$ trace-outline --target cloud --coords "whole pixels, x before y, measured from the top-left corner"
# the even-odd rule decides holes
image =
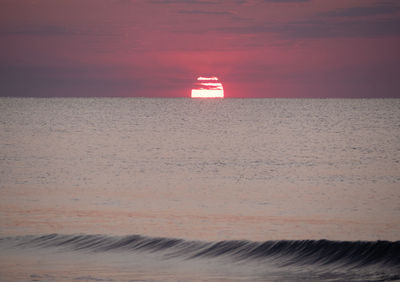
[[[206,15],[232,15],[232,13],[231,12],[223,11],[213,11],[195,10],[179,10],[178,13],[181,14],[189,14]]]
[[[282,39],[289,40],[320,38],[344,38],[355,37],[370,38],[390,36],[400,36],[400,17],[395,13],[400,12],[400,5],[393,2],[381,2],[375,5],[365,6],[357,6],[344,9],[334,9],[327,12],[314,14],[307,19],[297,20],[290,20],[286,22],[270,22],[268,18],[263,19],[259,22],[246,20],[238,20],[230,10],[229,11],[210,9],[184,9],[177,11],[180,14],[207,15],[232,15],[231,22],[220,25],[213,28],[202,26],[196,28],[196,32],[200,33],[204,32],[215,31],[235,35],[253,35],[260,36],[264,35],[277,36]],[[264,2],[277,3],[286,3],[307,2],[310,0],[264,0]],[[264,42],[261,36],[259,42]],[[256,43],[253,39],[250,43]],[[190,33],[194,30],[190,28]],[[188,31],[186,27],[184,31]]]
[[[150,3],[157,4],[217,4],[218,2],[219,1],[201,0],[154,0]]]
[[[319,14],[320,16],[335,17],[363,17],[370,16],[385,15],[394,14],[400,11],[400,6],[393,3],[387,3],[380,4],[373,6],[363,6],[344,8],[334,10]]]
[[[264,0],[264,2],[282,3],[295,3],[304,2],[308,2],[311,0]]]
[[[384,20],[368,20],[356,21],[336,22],[320,20],[312,20],[287,24],[282,26],[271,28],[271,31],[277,32],[287,38],[293,39],[296,38],[318,38],[341,37],[371,37],[394,36],[400,36],[400,19],[386,19]]]
[[[113,70],[101,68],[82,66],[71,66],[73,67],[59,66],[25,65],[10,65],[0,64],[0,96],[110,96],[110,93],[122,91],[124,87],[132,91],[138,89],[138,91],[144,88],[140,80],[132,78],[127,79],[114,77],[109,75]]]
[[[67,28],[59,26],[52,26],[48,25],[50,26],[23,26],[17,27],[3,28],[0,30],[0,34],[15,35],[58,35],[75,34],[75,31],[69,30]]]
[[[22,26],[6,27],[0,28],[0,35],[26,35],[49,36],[77,35],[86,36],[117,36],[115,30],[111,31],[100,27],[94,28],[93,27],[79,28],[70,27],[53,25],[31,25],[27,26]]]
[[[231,4],[243,4],[247,3],[248,0],[228,0],[230,1],[222,0],[154,0],[150,2],[153,4],[176,4],[195,5],[224,5],[228,3]],[[130,0],[126,0],[124,1],[128,1]]]
[[[346,37],[372,37],[395,36],[400,36],[400,18],[395,18],[394,19],[366,20],[335,21],[323,19],[315,19],[277,24],[260,24],[245,26],[235,26],[216,28],[217,31],[238,34],[275,34],[285,39],[296,39],[319,38]]]

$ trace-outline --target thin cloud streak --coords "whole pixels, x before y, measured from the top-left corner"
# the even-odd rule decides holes
[[[400,5],[395,3],[378,3],[377,5],[369,6],[360,6],[345,8],[338,9],[319,14],[319,16],[324,17],[349,17],[351,18],[356,17],[364,17],[382,15],[392,15],[398,13],[400,10]]]
[[[400,36],[400,19],[388,19],[368,21],[366,20],[352,20],[344,22],[337,22],[319,19],[314,19],[312,20],[292,22],[281,24],[265,24],[244,26],[237,26],[217,28],[215,30],[223,33],[242,34],[274,34],[279,36],[284,39],[294,40],[299,39],[319,38],[358,37],[367,37]]]
[[[201,15],[232,15],[232,13],[231,12],[221,11],[212,11],[194,10],[179,10],[178,13],[183,14]]]

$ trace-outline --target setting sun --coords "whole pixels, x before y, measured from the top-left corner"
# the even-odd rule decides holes
[[[201,77],[201,76],[197,78],[197,80],[196,87],[192,89],[191,94],[191,98],[224,98],[224,92],[222,84],[219,81],[217,77]]]

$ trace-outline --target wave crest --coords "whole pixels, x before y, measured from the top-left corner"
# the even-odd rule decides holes
[[[310,264],[327,265],[336,264],[357,267],[373,265],[395,267],[400,266],[400,241],[393,242],[385,241],[340,241],[318,240],[288,240],[257,242],[241,240],[237,240],[213,242],[194,241],[172,238],[155,238],[138,235],[122,236],[94,235],[75,235],[47,234],[49,235],[35,236],[31,235],[5,238],[0,239],[0,243],[11,242],[14,247],[36,247],[43,248],[56,247],[71,251],[87,251],[96,252],[125,251],[136,252],[140,251],[147,252],[163,252],[164,257],[182,257],[186,259],[217,257],[228,257],[238,260],[255,260],[270,259],[281,265],[301,265]]]

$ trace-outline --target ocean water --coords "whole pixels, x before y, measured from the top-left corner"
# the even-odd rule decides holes
[[[225,99],[219,100],[127,98],[0,98],[0,281],[242,281],[380,281],[400,279],[400,99]]]

